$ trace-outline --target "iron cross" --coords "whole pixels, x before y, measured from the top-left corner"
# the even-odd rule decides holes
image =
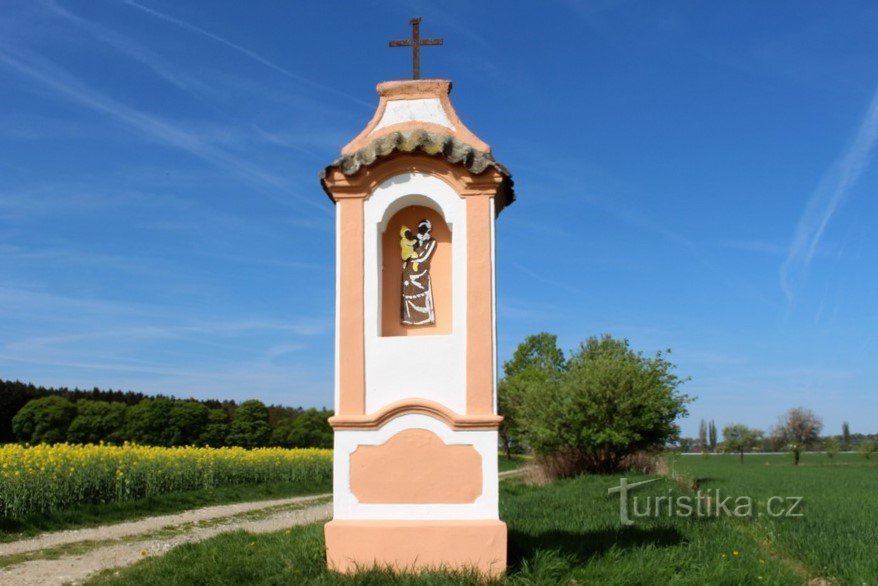
[[[411,19],[410,23],[412,27],[412,39],[408,40],[393,40],[389,42],[389,47],[406,47],[411,46],[413,51],[413,79],[420,79],[420,47],[427,45],[443,45],[443,39],[439,38],[420,39],[420,28],[421,17],[416,17]]]

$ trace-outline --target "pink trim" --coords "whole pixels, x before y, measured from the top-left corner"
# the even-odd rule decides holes
[[[342,155],[349,154],[366,146],[373,140],[394,132],[420,129],[450,135],[482,152],[490,152],[490,146],[480,139],[463,124],[450,102],[449,95],[452,83],[448,80],[430,80],[393,81],[381,83],[376,87],[380,98],[376,111],[366,128],[342,149]],[[400,100],[430,99],[438,99],[447,117],[455,130],[427,122],[408,122],[390,125],[375,131],[385,112],[388,100]]]
[[[376,430],[391,420],[403,415],[412,414],[420,414],[427,415],[443,422],[454,430],[496,430],[502,421],[502,416],[490,414],[472,415],[461,415],[454,412],[443,405],[432,401],[421,399],[406,399],[389,404],[377,412],[367,415],[337,415],[328,419],[334,430],[348,429],[359,430]]]

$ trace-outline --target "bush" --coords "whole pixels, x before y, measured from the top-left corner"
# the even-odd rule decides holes
[[[870,459],[872,454],[878,450],[878,442],[872,441],[864,441],[859,444],[858,449],[858,453],[867,459]]]
[[[831,459],[840,452],[840,443],[838,439],[834,437],[829,437],[826,441],[824,445],[824,450],[827,456]]]
[[[569,360],[563,373],[543,386],[532,385],[524,391],[523,412],[527,416],[519,421],[524,438],[550,473],[558,477],[569,476],[585,471],[609,473],[622,469],[626,457],[639,451],[659,450],[678,435],[677,418],[687,413],[685,406],[691,399],[676,389],[684,382],[673,373],[675,367],[659,352],[651,358],[630,349],[628,341],[604,336],[589,338]]]

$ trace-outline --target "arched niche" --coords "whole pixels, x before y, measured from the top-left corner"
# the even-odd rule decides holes
[[[448,334],[452,332],[453,313],[452,300],[453,289],[452,274],[452,232],[435,202],[424,196],[414,195],[397,201],[393,207],[389,208],[380,226],[381,290],[381,315],[380,320],[381,336],[408,336]],[[403,323],[403,298],[404,262],[402,257],[401,230],[404,226],[410,229],[411,239],[417,240],[418,225],[425,219],[431,223],[431,237],[436,243],[429,262],[429,294],[432,300],[434,323],[416,325]],[[415,248],[415,253],[424,254],[421,249]],[[426,284],[422,277],[421,283]]]

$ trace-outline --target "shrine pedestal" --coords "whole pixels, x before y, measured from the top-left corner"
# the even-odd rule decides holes
[[[333,520],[325,526],[328,565],[330,569],[344,573],[352,573],[362,569],[390,567],[397,571],[414,572],[437,569],[473,569],[487,577],[498,577],[505,571],[507,558],[507,527],[503,521],[347,521]]]

